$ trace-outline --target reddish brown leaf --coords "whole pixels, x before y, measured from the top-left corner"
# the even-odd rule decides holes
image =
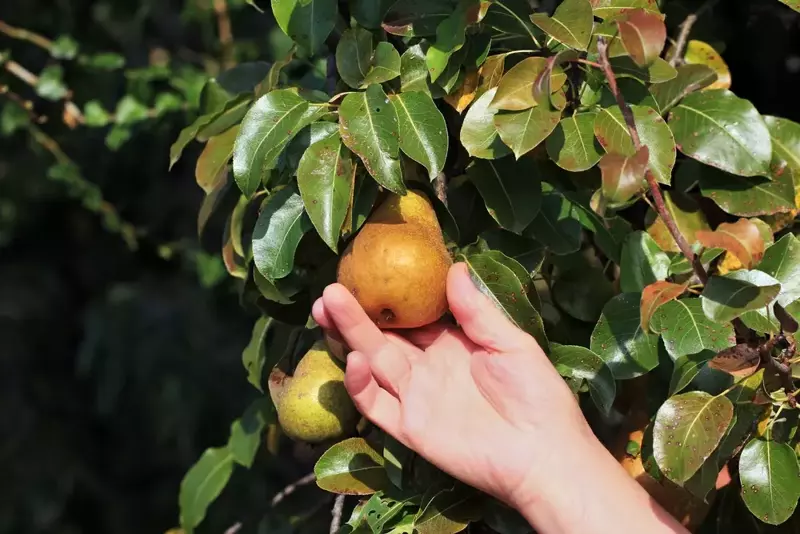
[[[759,348],[751,346],[746,343],[741,343],[720,352],[708,362],[708,367],[725,372],[735,377],[739,378],[748,376],[752,374],[757,370],[760,363]]]
[[[666,39],[666,28],[664,22],[658,15],[639,9],[630,12],[625,19],[619,21],[618,24],[621,40],[630,57],[640,66],[648,66],[658,58],[664,46]]]
[[[686,289],[689,284],[680,284],[664,281],[657,281],[645,287],[641,295],[640,308],[640,320],[642,328],[647,332],[649,329],[649,322],[658,308],[669,301],[679,297]]]
[[[625,156],[614,153],[609,153],[603,156],[598,164],[602,173],[602,191],[605,198],[614,205],[626,202],[641,189],[649,159],[649,149],[643,145],[633,156]]]
[[[746,268],[750,269],[760,262],[765,252],[765,243],[758,225],[747,219],[741,219],[734,223],[721,223],[715,231],[700,230],[696,234],[697,240],[707,248],[722,248],[731,252]]]

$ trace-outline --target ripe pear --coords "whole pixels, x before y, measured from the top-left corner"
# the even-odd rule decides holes
[[[317,342],[300,360],[292,377],[287,379],[287,384],[279,396],[277,404],[278,420],[285,434],[293,439],[313,443],[317,443],[341,438],[353,432],[360,416],[346,390],[343,382],[344,372],[339,361],[330,352],[324,342]]]
[[[344,252],[338,267],[337,280],[352,293],[371,319],[381,328],[415,328],[429,324],[439,319],[447,310],[446,279],[452,260],[445,245],[441,229],[432,206],[425,195],[410,190],[405,196],[391,195],[376,209]]]

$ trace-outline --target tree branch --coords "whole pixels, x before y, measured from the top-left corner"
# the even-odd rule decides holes
[[[35,90],[41,78],[13,60],[9,60],[2,64],[5,70]],[[84,116],[80,110],[71,100],[71,92],[70,90],[64,98],[63,121],[70,129],[75,128],[76,125],[84,123]]]
[[[337,534],[341,526],[343,509],[344,507],[345,495],[337,495],[332,510],[332,520],[330,526],[329,534]]]
[[[232,26],[227,4],[227,0],[212,0],[218,28],[218,37],[221,47],[222,56],[221,61],[223,69],[229,69],[235,65],[235,47],[232,30]]]
[[[706,11],[712,8],[719,0],[708,0],[696,11],[688,15],[680,26],[680,31],[674,45],[670,51],[669,64],[674,67],[682,61],[682,55],[687,43],[692,28],[700,16]]]
[[[12,26],[8,24],[4,21],[0,19],[0,32],[14,39],[26,41],[46,50],[51,51],[54,42],[45,37],[25,29]]]
[[[275,507],[288,496],[295,492],[300,487],[314,482],[316,478],[315,474],[312,472],[297,480],[288,485],[274,496],[271,501],[271,507]]]
[[[667,209],[664,200],[660,187],[651,171],[648,167],[645,172],[645,177],[657,211],[682,253],[691,263],[695,273],[703,284],[707,283],[708,275],[699,258],[693,251],[691,247],[679,230],[675,221]],[[625,101],[618,87],[616,78],[608,58],[608,45],[603,37],[599,37],[598,44],[599,63],[608,82],[610,90],[614,96],[621,111],[635,148],[639,150],[642,145],[631,109]]]

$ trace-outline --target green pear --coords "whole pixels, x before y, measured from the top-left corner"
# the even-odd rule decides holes
[[[342,438],[353,433],[360,416],[346,390],[344,384],[344,371],[341,363],[331,352],[325,343],[319,341],[301,358],[292,377],[286,380],[285,386],[278,397],[277,408],[279,422],[285,434],[294,440],[315,443]]]

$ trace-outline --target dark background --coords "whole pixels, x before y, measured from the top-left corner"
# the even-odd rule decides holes
[[[0,21],[53,38],[67,33],[79,43],[82,53],[116,52],[126,58],[126,68],[102,73],[66,61],[64,81],[79,106],[95,98],[111,110],[124,95],[132,95],[150,107],[164,91],[180,96],[184,108],[132,125],[127,142],[112,150],[105,141],[111,127],[68,129],[59,118],[59,105],[36,97],[32,90],[0,69],[0,84],[35,102],[35,114],[51,119],[42,127],[76,163],[85,182],[98,185],[108,203],[141,234],[137,250],[132,249],[61,182],[47,176],[54,158],[22,128],[10,133],[4,126],[9,102],[0,94],[0,393],[0,532],[121,534],[165,531],[177,524],[177,492],[183,474],[205,448],[225,443],[230,425],[257,393],[246,381],[240,358],[255,318],[240,308],[237,283],[229,278],[213,248],[200,248],[196,229],[197,211],[204,195],[193,179],[196,143],[172,172],[167,172],[169,145],[193,116],[199,83],[219,69],[216,18],[208,0],[1,0]],[[720,48],[733,73],[733,91],[752,101],[761,112],[800,120],[800,15],[774,0],[724,0],[702,15],[692,35]],[[200,530],[217,533],[242,520],[245,531],[293,532],[285,522],[292,518],[310,532],[321,532],[328,519],[329,497],[308,487],[272,510],[268,504],[275,492],[311,469],[291,448],[284,447],[279,463],[262,450],[252,471],[239,470]],[[270,19],[238,0],[229,2],[239,60],[280,58],[288,46]],[[0,49],[34,73],[55,62],[36,46],[0,35]],[[672,29],[701,2],[668,0],[662,3]]]

